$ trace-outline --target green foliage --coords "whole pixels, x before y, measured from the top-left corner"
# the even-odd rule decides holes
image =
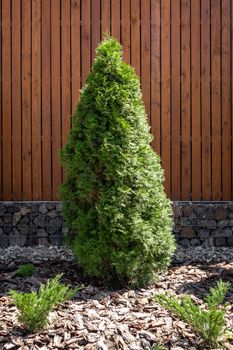
[[[33,275],[36,271],[36,269],[34,265],[32,264],[24,264],[23,266],[22,264],[16,272],[16,275],[22,277],[28,277]]]
[[[172,212],[170,202],[167,198],[163,188],[164,176],[159,157],[149,145],[152,140],[142,99],[139,80],[135,73],[134,69],[122,61],[122,47],[115,39],[107,37],[97,48],[97,57],[83,89],[77,109],[73,117],[73,127],[69,135],[67,144],[61,152],[61,159],[66,169],[67,179],[60,189],[66,223],[73,233],[69,238],[71,245],[80,265],[89,276],[99,277],[109,284],[114,283],[137,285],[144,285],[155,280],[157,272],[163,270],[168,266],[175,247],[174,239],[172,233]]]
[[[60,279],[63,274],[57,274],[52,280],[48,280],[46,284],[41,284],[40,288],[38,293],[34,292],[28,293],[20,293],[11,289],[10,295],[20,312],[18,319],[21,323],[25,325],[30,332],[34,332],[39,330],[43,328],[47,325],[48,319],[49,314],[57,304],[64,302],[70,299],[80,288],[71,289],[67,286],[60,283]]]
[[[225,326],[225,322],[224,318],[225,314],[225,305],[220,310],[218,306],[223,300],[228,290],[230,285],[229,283],[225,283],[220,280],[215,288],[210,288],[210,294],[205,300],[207,304],[207,309],[205,310],[196,305],[189,295],[186,295],[180,299],[175,296],[171,296],[160,294],[156,295],[155,299],[158,303],[178,316],[189,324],[194,330],[197,333],[211,346],[218,346],[227,334]]]
[[[209,309],[214,309],[223,302],[223,301],[228,290],[230,286],[230,283],[226,283],[221,280],[217,282],[217,286],[215,288],[211,288],[210,290],[210,294],[205,299]]]
[[[160,344],[158,344],[154,346],[153,345],[152,350],[167,350],[167,348],[166,348],[162,345]]]

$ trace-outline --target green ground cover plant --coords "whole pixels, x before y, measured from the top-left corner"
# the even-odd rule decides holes
[[[70,230],[69,243],[77,259],[79,264],[87,275],[100,278],[108,284],[140,286],[145,285],[155,280],[158,272],[164,270],[169,264],[175,248],[175,242],[172,233],[173,220],[170,201],[166,196],[163,186],[164,176],[159,157],[153,150],[150,144],[152,140],[140,88],[140,83],[134,69],[122,61],[122,47],[116,40],[110,37],[106,37],[97,48],[97,56],[86,83],[82,91],[66,146],[61,150],[61,160],[66,169],[66,181],[61,185],[60,192],[63,203],[63,210],[66,223]]]
[[[21,265],[16,272],[16,275],[22,277],[29,277],[33,275],[36,271],[36,267],[32,264],[23,264],[25,265]]]
[[[48,280],[46,284],[41,284],[40,288],[38,293],[34,292],[28,293],[20,293],[16,291],[11,290],[9,294],[13,300],[20,312],[18,318],[19,322],[23,324],[30,332],[35,332],[43,328],[47,325],[48,321],[48,317],[49,313],[53,310],[55,306],[68,300],[74,296],[74,294],[82,287],[79,287],[72,289],[65,285],[60,283],[60,280],[63,274],[57,274],[52,280]]]
[[[153,350],[167,350],[167,348],[160,344],[158,344],[154,346],[150,349]]]
[[[160,294],[156,295],[155,299],[159,304],[179,317],[190,325],[196,333],[200,335],[204,340],[207,343],[211,346],[221,346],[222,342],[226,339],[229,334],[228,333],[225,326],[225,315],[226,305],[223,305],[220,309],[219,306],[223,301],[226,294],[231,284],[223,282],[219,280],[215,288],[211,288],[209,296],[205,299],[206,305],[205,309],[200,308],[191,298],[188,294],[178,299],[177,296],[175,296]]]

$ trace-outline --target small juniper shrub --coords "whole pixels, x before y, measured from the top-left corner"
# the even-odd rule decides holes
[[[48,322],[48,316],[49,314],[57,304],[62,303],[68,300],[74,296],[74,294],[82,287],[79,287],[72,289],[65,285],[60,283],[60,279],[62,276],[62,274],[57,274],[52,280],[48,280],[46,284],[41,284],[40,288],[38,293],[34,292],[28,293],[20,293],[16,291],[11,290],[9,294],[12,298],[20,313],[19,314],[18,319],[30,332],[34,332],[44,328]]]
[[[197,334],[199,334],[204,340],[207,343],[211,346],[220,346],[227,338],[229,334],[225,326],[225,318],[226,304],[220,308],[218,306],[222,303],[230,285],[229,283],[225,283],[220,280],[215,288],[211,288],[209,296],[205,299],[206,303],[206,309],[201,308],[193,301],[189,295],[186,295],[178,300],[176,296],[172,296],[161,294],[156,294],[155,299],[160,305],[169,310],[189,324]]]
[[[97,49],[97,56],[86,83],[81,92],[81,97],[73,117],[73,126],[70,132],[67,143],[61,152],[61,160],[66,169],[66,180],[60,189],[63,206],[64,216],[67,224],[73,234],[69,237],[69,241],[80,265],[88,276],[100,278],[110,285],[114,283],[142,286],[154,281],[157,273],[168,266],[175,247],[174,239],[172,233],[172,211],[170,201],[166,196],[163,186],[164,176],[159,157],[151,147],[152,136],[150,132],[140,89],[140,83],[134,69],[122,61],[122,47],[114,38],[106,37]]]
[[[16,275],[22,277],[29,277],[33,275],[36,271],[36,269],[34,265],[32,264],[23,264],[25,265],[21,265],[16,272]]]

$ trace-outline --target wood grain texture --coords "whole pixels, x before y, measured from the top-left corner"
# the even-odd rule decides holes
[[[11,138],[12,129],[11,120],[11,25],[10,21],[11,15],[11,5],[9,1],[3,1],[2,6],[2,94],[3,98],[2,105],[2,172],[3,176],[2,183],[3,184],[2,197],[3,200],[9,199],[10,201],[12,198],[12,179],[11,156],[12,149]]]
[[[92,56],[91,58],[93,63],[93,61],[95,57],[95,51],[100,41],[100,31],[101,27],[100,18],[101,10],[100,5],[100,0],[92,0],[92,5],[91,3],[92,9],[91,7],[92,21],[92,41],[91,39],[92,53],[91,51]]]
[[[175,200],[232,200],[233,148],[232,98],[233,94],[232,75],[233,70],[232,47],[233,27],[231,23],[233,16],[232,0],[47,0],[1,0],[0,12],[1,24],[0,47],[1,80],[0,89],[1,116],[0,131],[0,200],[58,200],[58,186],[64,179],[64,174],[59,161],[59,150],[67,141],[67,135],[71,126],[71,114],[75,111],[80,90],[89,74],[96,47],[104,32],[110,32],[123,43],[123,59],[131,63],[140,79],[145,104],[154,137],[152,145],[156,152],[161,155],[162,165],[165,171],[165,187],[168,195]]]
[[[181,182],[182,200],[189,200],[191,196],[191,132],[190,108],[191,106],[190,83],[190,45],[191,47],[190,38],[190,0],[181,0],[181,57],[181,75],[182,73],[181,90],[182,106],[181,115],[182,125],[181,129],[182,135],[181,160]]]
[[[202,130],[202,196],[203,200],[207,200],[211,198],[211,160],[210,119],[210,0],[203,0],[201,3],[201,108]]]
[[[192,119],[192,200],[196,200],[201,199],[202,195],[201,176],[201,171],[202,167],[201,160],[201,92],[200,69],[201,69],[200,64],[201,55],[200,50],[200,37],[201,19],[201,15],[200,0],[193,0],[191,4],[191,68],[192,82],[191,86],[192,96],[192,105],[191,109]]]
[[[61,34],[61,45],[62,49],[61,56],[61,71],[62,85],[61,89],[62,107],[62,148],[67,143],[67,139],[68,135],[71,125],[71,106],[70,71],[71,70],[70,63],[70,39],[71,41],[70,34],[70,2],[66,2],[62,1],[61,14],[62,23]],[[65,169],[62,169],[62,181],[66,180],[65,179]],[[85,64],[86,58],[83,54],[83,67]],[[90,45],[89,47],[88,53],[89,61],[90,64]],[[89,11],[90,9],[90,2],[89,0],[82,3],[84,4],[89,3]],[[86,24],[85,18],[85,14],[83,17],[83,28],[85,22]],[[87,17],[90,22],[90,13],[87,13]],[[85,75],[88,73],[85,69]],[[88,36],[90,38],[90,32]]]
[[[41,140],[41,75],[41,0],[34,0],[32,3],[32,117],[32,160],[32,184],[33,200],[40,200],[42,197],[42,163]],[[49,116],[46,117],[49,119]]]
[[[170,118],[171,114],[170,95],[171,91],[170,86],[170,25],[170,0],[163,0],[161,4],[161,82],[162,86],[161,97],[161,112],[162,116],[161,125],[162,129],[161,138],[162,144],[161,142],[162,165],[164,169],[165,173],[165,179],[164,186],[169,197],[171,193],[171,149],[170,147],[171,137]]]
[[[231,117],[231,58],[230,54],[231,46],[230,25],[231,27],[230,18],[230,0],[222,0],[222,173],[223,195],[224,199],[229,200],[231,199],[231,182],[232,178],[231,169],[231,126],[232,122]]]
[[[108,33],[109,35],[111,31],[111,24],[110,26],[111,18],[111,0],[101,0],[101,17],[102,21],[101,32],[101,38],[103,38],[103,35]]]
[[[141,72],[140,49],[140,1],[138,0],[131,0],[131,63],[134,68],[135,68],[136,72],[137,75],[140,76]]]
[[[233,54],[231,51],[231,119],[232,123],[231,124],[231,129],[232,141],[233,139]],[[230,32],[231,38],[231,50],[232,52],[233,44],[233,25],[231,25],[231,34]],[[232,142],[231,152],[232,162],[232,168],[231,170],[233,175],[233,140]],[[231,3],[231,23],[233,20],[233,7]],[[232,188],[231,201],[233,197],[233,179],[232,181]]]
[[[91,11],[90,4],[90,0],[85,0],[87,1],[82,1],[82,12],[81,14],[82,18],[81,39],[81,51],[82,65],[81,63],[82,69],[81,75],[82,77],[82,86],[84,86],[86,80],[91,66],[91,48],[90,27],[91,29],[90,22],[90,15]]]
[[[50,7],[51,3],[50,0],[42,0],[42,175],[42,190],[43,198],[47,200],[51,200],[51,176],[52,178],[51,169],[51,105],[50,103],[51,99],[51,91],[50,87],[51,81],[51,38]]]
[[[22,181],[21,164],[22,157],[21,142],[21,17],[20,19],[21,7],[20,0],[16,0],[12,2],[12,141],[13,139],[12,148],[12,189],[13,193],[12,200],[22,200],[22,190],[21,185]]]
[[[151,69],[150,64],[151,51],[150,24],[150,0],[143,0],[141,3],[141,85],[143,97],[144,102],[149,123],[151,123],[150,114],[150,101],[151,97],[150,84],[151,79],[150,75]]]
[[[53,0],[51,4],[51,71],[51,93],[52,103],[51,107],[52,129],[52,196],[53,200],[59,199],[58,192],[58,188],[61,182],[62,175],[61,170],[61,166],[59,160],[59,152],[62,145],[61,140],[61,74],[61,70],[60,66],[61,64],[60,49],[61,45],[60,26],[60,0]],[[76,12],[76,7],[72,8],[73,17]],[[72,64],[75,64],[74,55],[76,55],[76,50],[73,56]],[[72,46],[72,54],[74,51],[76,46]],[[74,0],[72,4],[78,1]],[[78,72],[78,77],[80,76],[80,72]],[[72,33],[74,29],[72,26]],[[79,21],[78,26],[79,28]]]
[[[119,41],[121,40],[121,36],[120,25],[121,27],[120,20],[120,16],[121,0],[111,0],[111,35]]]
[[[220,52],[221,38],[221,31],[220,24],[221,26],[220,9],[220,0],[212,0],[211,5],[211,21],[212,25],[211,46],[211,73],[212,79],[211,90],[212,124],[212,200],[221,200],[222,196],[221,175],[221,56]]]
[[[22,0],[22,174],[23,178],[22,185],[23,194],[22,197],[23,200],[28,200],[32,199],[32,165],[31,132],[31,0]]]
[[[161,125],[161,72],[160,68],[161,62],[160,46],[161,46],[160,40],[160,36],[161,32],[160,29],[160,25],[161,21],[160,14],[161,7],[160,0],[152,0],[151,5],[151,131],[154,137],[152,142],[152,146],[160,156],[161,150],[160,144],[161,138],[161,131],[160,133]]]
[[[2,113],[2,105],[3,101],[2,96],[2,24],[0,27],[0,200],[2,200],[3,184],[2,169],[3,171],[2,156],[2,118],[3,120]],[[0,5],[0,19],[2,22],[2,2]]]
[[[181,98],[180,94],[181,88],[181,70],[180,72],[181,58],[180,23],[181,20],[180,15],[181,10],[180,5],[180,0],[173,0],[171,3],[171,144],[172,142],[171,151],[171,163],[172,181],[171,186],[172,198],[175,200],[181,200],[181,114],[180,116]]]
[[[71,56],[72,65],[71,69],[72,83],[72,112],[73,114],[76,108],[79,96],[80,84],[80,76],[81,72],[80,65],[80,44],[81,46],[80,39],[80,0],[72,0],[71,3],[71,45],[72,51]]]
[[[131,43],[130,39],[131,31],[131,19],[130,4],[130,0],[122,0],[121,5],[122,28],[122,33],[121,33],[123,49],[123,58],[128,64],[132,63],[130,61],[130,53]]]

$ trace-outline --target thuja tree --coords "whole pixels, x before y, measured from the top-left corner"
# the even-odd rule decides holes
[[[141,93],[139,80],[136,75],[134,69],[122,61],[122,47],[115,39],[107,37],[97,48],[97,56],[84,88],[82,89],[79,103],[73,117],[73,127],[69,135],[68,141],[61,153],[62,161],[66,168],[66,181],[61,187],[61,195],[64,203],[64,214],[67,225],[74,233],[70,238],[70,243],[80,265],[89,276],[98,277],[109,283],[127,283],[133,285],[144,285],[154,280],[157,273],[167,267],[175,247],[172,231],[172,215],[170,202],[167,198],[163,188],[163,174],[159,158],[152,149],[150,145],[152,138],[150,133]]]

